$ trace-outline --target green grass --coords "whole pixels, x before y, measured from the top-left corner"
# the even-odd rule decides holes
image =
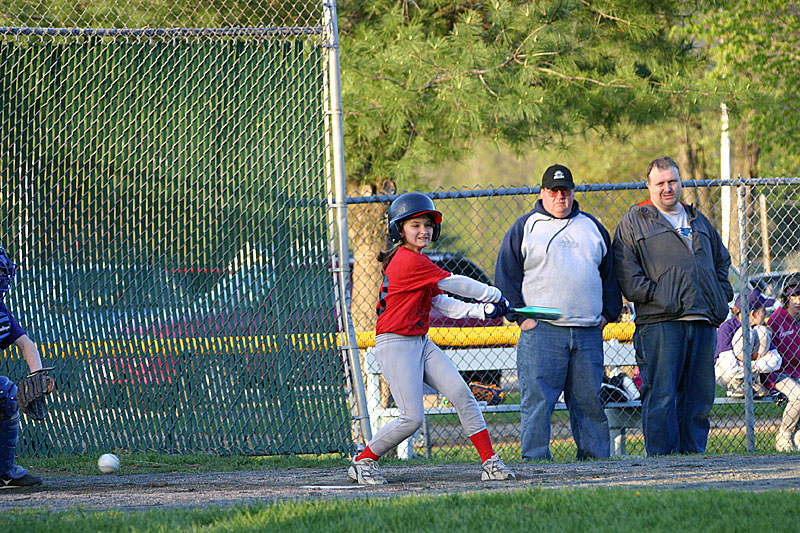
[[[726,428],[733,429],[737,422],[743,422],[745,418],[745,404],[722,404],[713,406],[710,417],[714,428],[723,430],[722,434],[712,431],[706,448],[709,453],[747,453],[746,442],[746,434],[744,426],[728,434],[723,433]],[[772,403],[763,402],[754,404],[756,441],[755,453],[764,454],[775,453],[774,447],[775,431],[785,406]],[[553,412],[552,423],[554,430],[551,452],[555,460],[574,460],[576,448],[569,432],[569,414],[567,410]],[[463,442],[433,443],[432,452],[443,458],[461,460],[476,456],[465,438]],[[502,457],[512,459],[519,456],[519,441],[508,443],[501,432],[493,432],[492,436],[495,441],[495,448]],[[491,433],[493,427],[503,424],[520,424],[520,416],[518,412],[502,412],[484,414]],[[640,430],[629,430],[627,434],[626,450],[629,455],[644,455],[644,441]],[[453,426],[455,435],[460,422],[456,414],[431,416],[428,420],[429,426]],[[513,403],[519,401],[519,393],[508,393],[507,402]],[[726,397],[726,390],[717,385],[716,396]],[[424,455],[424,450],[420,448],[416,452]]]
[[[766,523],[770,531],[800,531],[800,494],[794,492],[660,491],[649,489],[581,489],[561,490],[527,489],[458,495],[422,495],[386,499],[369,497],[343,500],[290,501],[257,505],[170,510],[127,511],[93,511],[82,509],[52,513],[44,510],[19,509],[2,511],[6,531],[204,531],[357,531],[361,532],[418,531],[427,532],[474,531],[480,527],[504,531],[742,531],[762,529]],[[349,459],[338,455],[315,456],[311,455],[262,457],[201,455],[167,455],[152,452],[120,454],[123,474],[164,472],[218,472],[283,468],[325,468],[344,467]],[[96,456],[65,456],[19,459],[37,475],[54,476],[97,474]],[[384,457],[382,464],[424,464],[474,462],[475,457],[465,449],[463,456],[441,460],[415,459],[408,462]]]
[[[170,455],[154,452],[127,453],[111,450],[119,456],[121,464],[120,474],[183,472],[190,473],[213,472],[229,472],[247,470],[262,470],[282,468],[326,468],[344,466],[349,463],[349,459],[337,454],[322,455],[274,456],[248,456],[232,455],[228,456],[197,454]],[[56,477],[99,474],[96,462],[100,454],[92,455],[73,455],[50,457],[17,457],[17,463],[24,466],[37,475],[48,477]]]
[[[121,466],[119,474],[129,474],[183,472],[187,473],[224,472],[296,468],[333,468],[348,466],[350,458],[336,454],[321,455],[271,456],[254,456],[195,454],[171,455],[155,452],[145,452],[127,453],[111,450],[120,458]],[[46,477],[58,477],[100,474],[96,462],[100,454],[92,455],[70,455],[51,457],[18,457],[16,462],[30,470],[33,474]],[[434,459],[417,458],[406,460],[386,456],[381,459],[381,465],[447,464],[463,462],[474,463],[479,459],[474,447],[470,444],[464,447],[464,454],[460,457],[445,457]]]
[[[138,511],[132,512],[79,510],[53,513],[45,510],[14,510],[4,512],[3,520],[6,531],[52,532],[91,531],[162,532],[185,531],[219,532],[252,531],[279,531],[283,533],[317,531],[391,532],[396,531],[432,532],[472,532],[487,529],[494,531],[637,531],[660,532],[691,531],[759,531],[765,528],[772,532],[797,531],[800,526],[800,495],[793,492],[770,492],[744,493],[712,490],[687,492],[625,489],[548,490],[543,488],[516,491],[498,491],[460,495],[425,495],[379,499],[366,497],[347,500],[292,501],[225,508]]]
[[[465,437],[463,444],[432,445],[432,451],[433,455],[439,463],[457,462],[474,462],[478,461],[478,453]],[[710,435],[707,446],[707,454],[724,454],[733,453],[743,455],[749,455],[746,448],[746,436],[743,429],[741,434],[734,434]],[[551,442],[551,453],[555,462],[571,462],[576,460],[576,446],[572,438],[566,438]],[[774,450],[775,434],[771,432],[760,433],[755,433],[755,450],[753,455],[780,455]],[[514,443],[495,442],[494,447],[498,454],[505,460],[512,462],[519,460],[521,453],[521,448],[518,442]],[[644,456],[644,439],[642,435],[629,433],[626,440],[626,451],[628,455],[639,455]],[[424,454],[425,450],[420,447],[415,449],[415,453]],[[800,455],[798,451],[789,455]]]
[[[465,438],[463,444],[433,444],[432,453],[440,463],[453,462],[474,462],[479,459],[474,447]],[[732,453],[747,455],[746,436],[743,430],[741,434],[715,435],[710,435],[707,446],[707,454],[723,454]],[[570,462],[576,459],[576,446],[570,437],[551,442],[551,454],[556,462]],[[755,437],[755,455],[775,455],[775,434],[771,432],[761,433],[756,432]],[[494,448],[503,459],[512,462],[519,459],[521,452],[519,443],[494,442]],[[644,440],[642,435],[629,433],[626,440],[626,451],[628,455],[639,455],[644,456]],[[417,447],[414,453],[421,454],[425,453],[423,448]]]

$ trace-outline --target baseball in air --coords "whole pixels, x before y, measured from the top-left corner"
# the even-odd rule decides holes
[[[107,453],[100,456],[98,460],[98,467],[102,473],[114,473],[118,471],[120,464],[119,458],[115,454]]]

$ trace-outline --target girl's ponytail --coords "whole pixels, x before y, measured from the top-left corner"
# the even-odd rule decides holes
[[[401,243],[388,250],[382,250],[378,252],[377,256],[377,260],[383,264],[382,270],[385,271],[391,261],[399,248],[403,245]]]

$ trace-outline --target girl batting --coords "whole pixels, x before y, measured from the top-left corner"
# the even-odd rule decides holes
[[[354,458],[348,470],[349,477],[360,484],[383,484],[387,482],[379,472],[377,461],[384,454],[415,433],[422,424],[424,414],[423,397],[423,382],[445,395],[456,409],[462,425],[478,452],[482,462],[482,480],[503,480],[516,477],[494,452],[485,422],[477,401],[451,361],[427,336],[431,307],[452,318],[496,318],[508,313],[508,303],[497,288],[489,286],[465,276],[453,275],[437,266],[421,251],[439,236],[442,217],[429,197],[420,193],[407,193],[393,201],[389,209],[389,235],[392,242],[401,242],[398,246],[379,254],[378,259],[383,263],[386,284],[377,307],[378,315],[374,353],[399,409],[401,415],[380,429],[361,454]],[[443,290],[476,300],[483,303],[467,303],[444,295]]]

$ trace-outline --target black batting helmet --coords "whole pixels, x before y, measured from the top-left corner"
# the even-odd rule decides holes
[[[781,299],[783,304],[786,305],[789,300],[790,296],[800,293],[800,274],[796,273],[788,276],[785,280],[782,287],[781,293]]]
[[[2,246],[0,246],[0,299],[2,299],[10,288],[11,284],[16,272],[16,266],[10,256]]]
[[[424,214],[431,214],[434,222],[433,234],[431,240],[436,242],[440,233],[442,216],[440,212],[436,210],[435,206],[430,197],[421,193],[413,192],[404,194],[395,199],[391,204],[388,211],[389,225],[389,237],[392,243],[399,242],[401,238],[400,233],[402,221],[417,216]]]

